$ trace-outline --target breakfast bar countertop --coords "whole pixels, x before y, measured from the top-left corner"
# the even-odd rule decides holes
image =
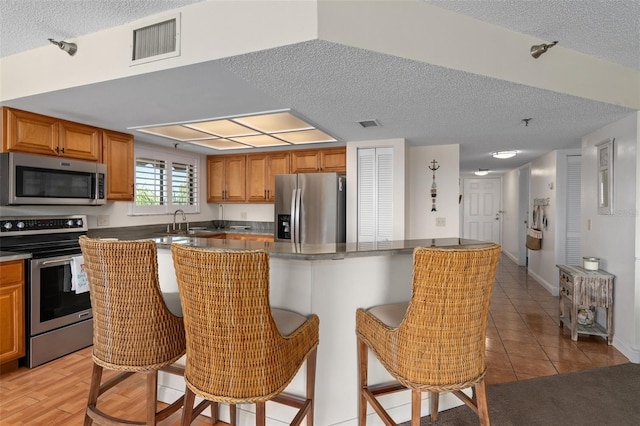
[[[389,241],[372,243],[305,244],[299,244],[280,242],[267,242],[240,240],[231,240],[208,238],[186,235],[174,236],[166,236],[153,238],[159,248],[169,249],[172,243],[182,244],[201,248],[212,249],[253,250],[263,249],[268,251],[271,257],[276,258],[300,260],[331,260],[358,257],[380,256],[412,253],[416,247],[435,247],[457,249],[479,247],[483,247],[490,243],[482,241],[458,238],[443,238]]]

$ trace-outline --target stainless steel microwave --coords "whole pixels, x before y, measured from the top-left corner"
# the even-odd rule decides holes
[[[106,203],[106,165],[93,162],[70,159],[59,157],[10,152],[0,153],[0,205],[102,205]]]

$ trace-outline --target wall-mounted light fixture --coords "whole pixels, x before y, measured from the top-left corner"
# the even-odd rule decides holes
[[[47,39],[53,44],[57,45],[60,49],[66,52],[71,56],[73,56],[77,51],[77,44],[64,41],[57,41],[51,38]]]
[[[517,151],[496,151],[498,152],[493,152],[492,155],[494,158],[501,159],[506,159],[514,157],[517,153]]]
[[[489,172],[489,170],[487,169],[483,169],[481,168],[476,171],[473,173],[477,176],[486,176]]]
[[[550,48],[554,46],[558,43],[558,41],[554,41],[554,42],[547,44],[533,45],[530,50],[531,54],[533,58],[537,58],[547,51]]]

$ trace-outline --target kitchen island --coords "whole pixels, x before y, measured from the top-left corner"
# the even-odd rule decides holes
[[[357,425],[357,375],[355,313],[357,308],[410,300],[411,293],[412,257],[414,247],[425,246],[456,249],[487,246],[484,242],[454,238],[396,241],[372,243],[321,244],[313,245],[248,241],[222,240],[185,236],[169,236],[157,238],[161,288],[166,292],[178,292],[170,249],[172,243],[182,244],[210,249],[256,250],[264,249],[270,252],[270,299],[272,306],[296,311],[304,314],[315,313],[320,317],[320,343],[318,349],[316,380],[315,424],[320,426],[335,425]],[[397,422],[410,420],[410,393],[403,392],[384,398],[384,404]],[[167,401],[183,392],[184,386],[176,376],[162,375],[159,396]],[[268,404],[267,413],[271,425],[287,423],[291,420],[290,409],[276,404]],[[392,378],[372,356],[369,373],[370,383],[383,383]],[[253,405],[241,405],[240,424],[254,424]],[[302,395],[305,391],[302,371],[288,387],[288,391]],[[440,410],[446,410],[462,403],[454,396],[443,394],[440,401]],[[367,418],[370,425],[382,424],[378,417],[372,414]],[[429,404],[425,400],[421,415],[429,414]],[[228,421],[228,411],[222,408],[221,419]]]

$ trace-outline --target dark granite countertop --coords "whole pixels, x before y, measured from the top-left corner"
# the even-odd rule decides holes
[[[0,262],[15,260],[19,260],[31,258],[31,254],[29,253],[24,253],[5,251],[0,251]]]
[[[159,248],[169,249],[172,243],[182,244],[207,249],[257,250],[262,249],[267,250],[272,258],[279,258],[301,260],[309,260],[340,259],[357,257],[405,254],[411,254],[416,247],[422,246],[455,249],[473,248],[486,246],[491,243],[474,240],[454,238],[423,239],[415,240],[406,240],[370,243],[309,244],[298,244],[278,242],[266,242],[205,238],[189,235],[171,235],[152,239],[157,243]]]

